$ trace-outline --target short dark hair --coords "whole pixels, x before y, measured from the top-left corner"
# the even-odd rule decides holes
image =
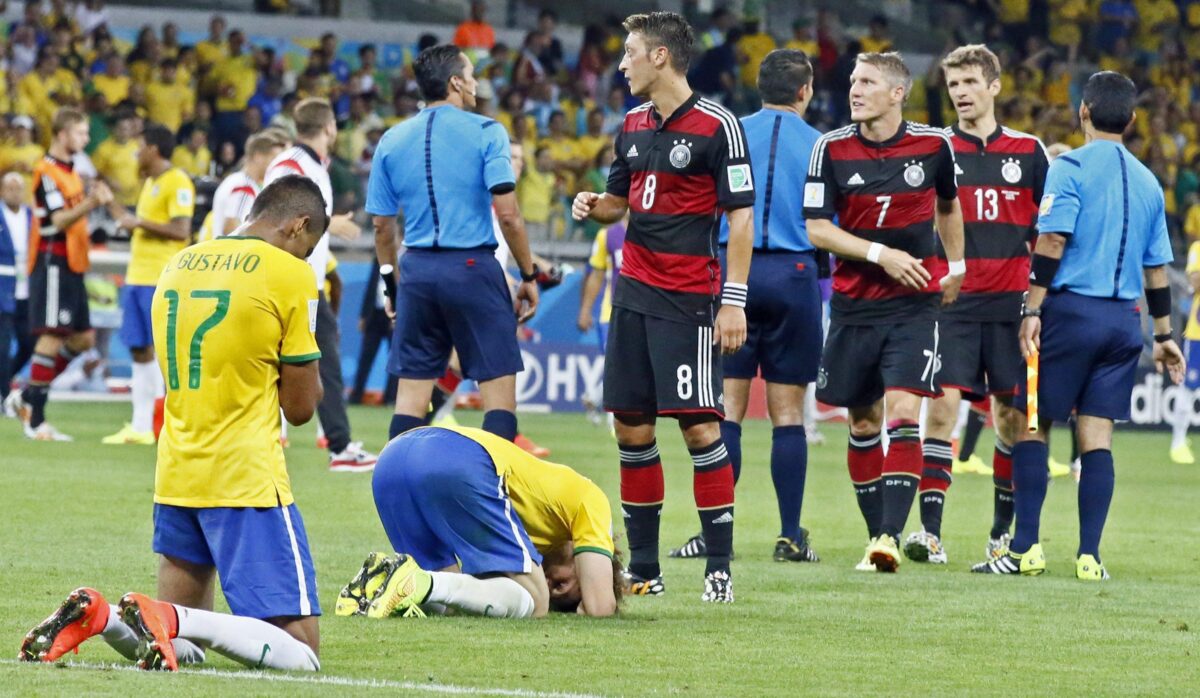
[[[284,176],[267,185],[257,196],[248,217],[251,221],[263,219],[279,222],[302,216],[309,216],[310,222],[307,229],[310,235],[319,236],[324,233],[328,225],[325,202],[320,189],[314,181],[301,175],[294,174]]]
[[[142,138],[145,144],[156,148],[160,157],[164,159],[170,160],[176,144],[176,140],[174,134],[166,127],[157,123],[150,123],[145,125],[143,131]]]
[[[780,105],[789,105],[797,101],[797,93],[800,88],[809,84],[813,76],[813,69],[809,58],[805,52],[792,49],[775,49],[767,55],[760,66],[758,77],[758,88],[761,99],[764,103]]]
[[[1082,101],[1088,108],[1092,124],[1099,131],[1115,134],[1122,134],[1132,121],[1137,97],[1137,89],[1131,79],[1122,74],[1112,71],[1101,71],[1090,76],[1083,89]]]
[[[653,12],[629,15],[621,24],[628,33],[641,33],[645,38],[648,51],[661,46],[668,50],[672,67],[679,73],[686,73],[690,59],[694,40],[692,28],[682,16],[674,12],[657,11]]]
[[[448,81],[453,76],[462,76],[464,65],[463,54],[460,48],[451,44],[443,44],[428,48],[420,52],[413,64],[414,73],[423,98],[428,101],[436,101],[444,99],[448,96]]]
[[[538,15],[538,20],[540,21],[547,18],[551,19],[557,22],[559,18],[558,13],[554,10],[548,7],[541,9]]]

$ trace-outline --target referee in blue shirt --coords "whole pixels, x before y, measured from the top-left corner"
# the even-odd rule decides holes
[[[445,374],[452,349],[457,350],[465,377],[478,381],[485,411],[483,428],[511,441],[517,434],[515,376],[524,368],[516,338],[517,323],[533,316],[538,300],[536,273],[516,197],[508,134],[500,123],[465,110],[475,107],[476,82],[471,61],[456,46],[444,45],[422,50],[412,67],[427,108],[387,131],[375,151],[368,183],[366,210],[373,216],[377,257],[395,309],[396,325],[388,370],[400,379],[389,438],[423,424],[435,380]],[[497,244],[492,222],[493,210],[523,278],[513,301],[504,272],[494,255]],[[396,216],[403,212],[405,252],[397,275]]]
[[[807,384],[816,380],[822,349],[822,308],[815,251],[807,236],[802,197],[811,152],[821,133],[806,123],[803,116],[813,96],[813,68],[804,51],[779,49],[767,54],[760,67],[757,84],[764,108],[741,119],[749,149],[755,190],[753,259],[748,280],[747,340],[737,352],[723,358],[726,419],[720,423],[721,437],[729,453],[736,483],[741,471],[741,424],[746,412],[752,379],[760,374],[767,383],[766,396],[773,428],[769,468],[776,493],[781,526],[772,557],[777,561],[811,562],[818,559],[800,522],[808,459],[803,409]],[[672,557],[703,557],[708,549],[701,533],[670,553]],[[725,247],[729,237],[729,222],[723,218],[720,234],[722,271],[726,269]]]
[[[1064,421],[1075,411],[1082,464],[1078,494],[1080,536],[1075,576],[1088,581],[1109,578],[1100,558],[1099,546],[1115,484],[1111,445],[1114,420],[1128,420],[1136,368],[1143,346],[1138,305],[1144,286],[1147,306],[1154,322],[1153,358],[1160,370],[1165,365],[1177,385],[1184,377],[1185,361],[1170,328],[1171,302],[1166,265],[1172,261],[1162,187],[1152,173],[1123,146],[1122,135],[1133,121],[1136,91],[1133,81],[1120,74],[1108,71],[1093,74],[1084,88],[1079,117],[1088,144],[1056,159],[1049,168],[1038,220],[1039,235],[1033,257],[1028,298],[1022,310],[1021,344],[1024,355],[1039,354],[1037,398],[1040,418],[1013,448],[1016,531],[1007,554],[974,567],[975,572],[1035,575],[1045,571],[1045,557],[1039,542],[1039,519],[1047,487],[1047,435],[1052,422]],[[1017,397],[1017,407],[1025,408],[1024,389]]]

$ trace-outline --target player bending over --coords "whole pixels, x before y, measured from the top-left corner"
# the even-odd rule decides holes
[[[95,588],[77,588],[55,612],[28,633],[18,655],[25,661],[54,661],[97,634],[118,652],[146,669],[176,670],[180,662],[201,662],[208,647],[249,667],[315,671],[319,669],[316,579],[303,522],[293,499],[279,436],[279,411],[295,426],[309,422],[321,397],[314,332],[317,298],[311,270],[304,261],[324,234],[328,221],[319,187],[309,179],[291,174],[275,181],[258,195],[246,225],[236,234],[190,247],[171,258],[158,282],[152,309],[154,341],[167,387],[164,427],[160,438],[155,482],[153,550],[160,554],[157,600],[133,591],[111,606]],[[233,615],[212,612],[214,571]]]
[[[539,460],[508,440],[479,429],[430,427],[410,430],[390,442],[381,455],[373,477],[374,499],[381,522],[398,557],[372,552],[360,572],[340,594],[336,608],[337,615],[364,615],[375,618],[420,615],[443,606],[476,615],[512,618],[542,617],[551,609],[593,616],[612,616],[618,609],[620,570],[615,561],[609,500],[597,485],[568,467]]]

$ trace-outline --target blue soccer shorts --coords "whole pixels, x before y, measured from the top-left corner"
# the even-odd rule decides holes
[[[1185,380],[1185,386],[1191,390],[1195,390],[1200,389],[1200,340],[1190,340],[1185,340],[1184,351],[1186,358],[1186,362],[1187,370]]]
[[[406,432],[389,443],[379,457],[373,476],[374,499],[380,519],[394,551],[412,556],[423,569],[438,570],[460,563],[462,573],[474,575],[493,573],[529,573],[542,559],[529,537],[508,496],[506,486],[489,454],[480,444],[460,434],[439,428],[422,428]]]
[[[134,349],[153,347],[153,332],[151,308],[156,286],[125,285],[121,290],[120,302],[122,310],[122,322],[118,336],[127,347]]]
[[[441,250],[409,249],[400,260],[400,282],[397,290],[395,335],[391,346],[388,370],[394,376],[415,380],[439,378],[445,373],[452,349],[457,350],[464,377],[481,382],[519,373],[524,367],[516,336],[517,325],[512,298],[504,273],[490,249],[478,248],[470,250]]]
[[[294,503],[286,507],[248,508],[195,508],[154,504],[153,552],[196,564],[216,567],[223,593],[233,614],[258,619],[321,615],[314,567],[302,518]]]

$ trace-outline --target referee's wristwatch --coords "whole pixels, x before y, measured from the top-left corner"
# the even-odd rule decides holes
[[[532,282],[536,281],[539,275],[540,271],[537,265],[533,263],[530,273],[528,274],[521,272],[520,275],[523,282]]]

